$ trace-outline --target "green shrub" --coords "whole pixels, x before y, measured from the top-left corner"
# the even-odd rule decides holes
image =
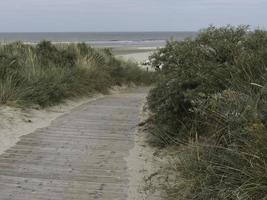
[[[206,30],[202,31],[196,39],[179,42],[173,41],[168,43],[165,48],[161,49],[151,57],[154,66],[163,65],[160,79],[157,85],[150,93],[148,100],[149,108],[155,115],[155,124],[160,126],[163,124],[167,125],[172,134],[171,137],[176,137],[180,139],[187,139],[187,134],[183,130],[183,126],[189,127],[194,115],[191,111],[194,107],[192,104],[200,98],[206,98],[213,94],[219,93],[227,89],[231,89],[235,91],[241,91],[246,94],[254,96],[258,88],[250,84],[255,83],[264,86],[267,75],[265,67],[266,65],[266,44],[262,43],[263,37],[267,38],[266,32],[251,32],[247,31],[246,27],[227,27],[217,29],[217,28],[211,27]],[[250,43],[257,43],[256,47]],[[160,127],[155,128],[160,130]]]
[[[267,198],[267,147],[267,107],[266,84],[267,72],[266,68],[267,62],[267,32],[259,30],[250,31],[244,26],[236,27],[228,26],[220,28],[211,27],[199,33],[198,37],[180,42],[172,41],[167,44],[165,48],[160,50],[151,57],[154,66],[163,66],[156,86],[150,93],[148,97],[148,104],[153,116],[153,125],[150,131],[155,137],[158,145],[183,145],[172,158],[171,174],[176,174],[171,185],[166,184],[165,189],[166,198],[171,200],[178,199],[185,200],[189,199],[204,200],[208,199],[221,200],[225,199],[234,200],[252,200],[256,199],[263,200]]]

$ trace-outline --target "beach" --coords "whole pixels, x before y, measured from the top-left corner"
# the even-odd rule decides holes
[[[153,68],[149,65],[144,65],[144,63],[149,61],[149,57],[158,49],[162,47],[160,46],[141,47],[131,47],[127,46],[129,47],[114,48],[113,51],[117,58],[137,63],[139,67],[145,70],[153,71]]]

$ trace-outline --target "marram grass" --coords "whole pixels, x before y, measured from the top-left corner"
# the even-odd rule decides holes
[[[0,45],[0,104],[4,104],[12,102],[16,104],[37,104],[41,106],[47,106],[62,102],[65,98],[73,97],[86,96],[96,92],[107,92],[109,88],[115,85],[132,84],[149,84],[152,80],[152,74],[139,68],[136,64],[119,60],[115,58],[109,49],[95,49],[85,44],[62,44],[54,45],[48,41],[44,41],[34,46],[30,45],[26,45],[20,42]]]

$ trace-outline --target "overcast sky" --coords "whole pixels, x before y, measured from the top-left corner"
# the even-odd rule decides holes
[[[256,27],[267,28],[267,0],[0,0],[0,32],[63,32],[67,31],[71,32],[82,31],[173,31],[195,31],[206,27],[211,24],[218,25],[222,25],[231,24],[235,25],[240,24],[247,24]]]

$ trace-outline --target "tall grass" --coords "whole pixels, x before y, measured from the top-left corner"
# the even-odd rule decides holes
[[[62,44],[54,45],[48,41],[43,41],[35,46],[28,45],[18,42],[10,44],[0,45],[0,104],[5,104],[9,102],[14,102],[20,104],[38,104],[41,106],[47,106],[62,102],[65,98],[80,96],[85,96],[97,92],[101,92],[106,93],[110,87],[115,85],[132,84],[147,84],[151,83],[153,75],[140,69],[136,64],[122,61],[115,58],[109,49],[94,49],[84,44]]]
[[[151,57],[155,66],[162,64],[163,68],[157,85],[150,93],[148,100],[149,107],[153,114],[154,128],[150,131],[155,135],[153,142],[160,146],[181,145],[172,159],[173,165],[168,168],[172,174],[178,174],[171,186],[165,187],[166,199],[189,200],[189,199],[204,200],[208,199],[221,200],[227,199],[232,200],[260,200],[267,199],[267,100],[266,96],[267,64],[267,33],[261,30],[249,31],[248,27],[242,26],[236,27],[228,26],[220,28],[210,27],[200,32],[197,38],[179,42],[169,42],[166,47],[162,49]]]

